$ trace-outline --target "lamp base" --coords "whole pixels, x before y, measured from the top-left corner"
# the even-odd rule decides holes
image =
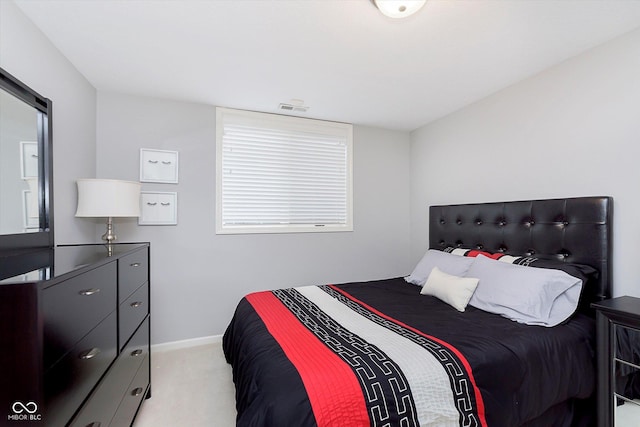
[[[112,217],[108,217],[107,220],[107,228],[106,232],[100,237],[108,244],[110,244],[114,243],[117,238],[117,237],[114,232]]]

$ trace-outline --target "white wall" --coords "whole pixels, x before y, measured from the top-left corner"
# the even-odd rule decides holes
[[[0,91],[0,222],[0,233],[5,234],[20,233],[24,231],[25,223],[25,210],[23,206],[23,191],[30,189],[27,181],[21,178],[23,174],[22,165],[23,153],[22,142],[37,142],[37,117],[36,110],[15,97],[3,91]]]
[[[95,173],[96,93],[94,88],[32,23],[12,1],[0,1],[0,66],[37,92],[53,101],[54,193],[54,207],[55,237],[56,243],[84,241],[93,237],[94,229],[91,225],[74,218],[77,196],[75,180],[80,177],[92,177]]]
[[[178,191],[178,226],[139,226],[132,220],[118,221],[115,227],[120,240],[127,241],[150,241],[152,257],[152,341],[158,343],[223,333],[240,298],[247,293],[271,288],[372,279],[404,275],[410,273],[409,249],[409,134],[358,126],[354,127],[354,233],[267,234],[259,235],[215,235],[215,108],[211,106],[110,93],[98,92],[97,177],[137,180],[139,176],[139,148],[175,150],[179,152],[179,184],[143,184],[143,190]]]
[[[640,223],[637,218],[640,207],[640,170],[638,163],[640,150],[640,29],[571,59],[412,133],[411,156],[411,207],[412,261],[417,261],[428,245],[427,205],[594,195],[610,195],[614,197],[614,295],[640,295],[640,285],[635,251],[640,234]]]

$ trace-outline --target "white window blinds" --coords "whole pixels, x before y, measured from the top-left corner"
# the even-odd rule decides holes
[[[222,108],[217,108],[217,233],[339,231],[352,231],[351,181],[352,125]]]

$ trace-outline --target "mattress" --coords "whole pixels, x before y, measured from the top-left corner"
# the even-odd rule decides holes
[[[579,313],[563,324],[550,328],[520,324],[470,306],[461,313],[436,298],[420,294],[420,288],[399,278],[329,286],[311,286],[254,293],[242,299],[224,336],[223,347],[227,360],[232,366],[236,388],[237,426],[486,426],[509,427],[529,425],[571,425],[571,402],[592,397],[595,385],[594,320]]]

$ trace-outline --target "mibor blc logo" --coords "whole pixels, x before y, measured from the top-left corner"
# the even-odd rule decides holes
[[[41,414],[37,413],[38,409],[38,406],[35,402],[31,401],[25,403],[20,401],[15,401],[11,406],[11,413],[7,417],[9,421],[41,421]]]

